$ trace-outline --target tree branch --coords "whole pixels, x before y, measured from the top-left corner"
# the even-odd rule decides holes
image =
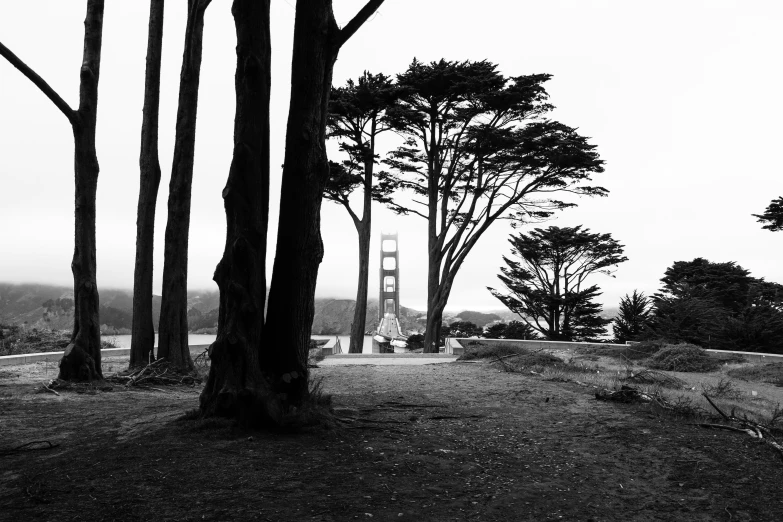
[[[11,51],[0,42],[0,56],[2,56],[15,67],[39,88],[63,113],[68,119],[71,124],[77,123],[77,114],[39,75],[28,66]]]
[[[374,14],[384,1],[385,0],[369,0],[368,2],[342,30],[340,30],[338,40],[338,46],[342,47],[358,30],[369,18],[373,14]]]

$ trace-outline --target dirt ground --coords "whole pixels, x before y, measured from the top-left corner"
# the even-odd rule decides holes
[[[703,429],[681,420],[658,416],[641,407],[596,401],[592,390],[569,383],[548,382],[531,375],[496,372],[484,363],[451,363],[420,366],[333,366],[312,370],[333,397],[337,415],[357,420],[344,429],[314,430],[293,435],[245,432],[222,423],[181,420],[184,413],[197,407],[199,388],[99,391],[94,394],[35,392],[42,379],[17,367],[0,370],[0,520],[27,521],[201,521],[254,520],[371,521],[525,521],[562,520],[585,521],[783,521],[783,462],[770,448],[743,434]],[[59,445],[49,450],[10,452],[3,451],[37,439]]]

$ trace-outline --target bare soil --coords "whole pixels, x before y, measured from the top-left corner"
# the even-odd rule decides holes
[[[570,383],[547,382],[533,375],[499,372],[486,363],[451,363],[420,366],[356,366],[328,367],[312,370],[333,396],[336,415],[347,420],[346,427],[280,434],[241,431],[222,421],[185,421],[182,414],[197,407],[200,388],[178,387],[131,391],[114,385],[113,391],[86,389],[55,394],[40,391],[42,378],[34,366],[4,368],[0,375],[0,520],[94,521],[287,520],[338,521],[355,520],[434,521],[473,520],[676,521],[783,521],[783,461],[768,447],[743,434],[698,428],[687,421],[657,415],[644,407],[598,402],[592,389]],[[48,440],[57,448],[3,453],[29,441]]]

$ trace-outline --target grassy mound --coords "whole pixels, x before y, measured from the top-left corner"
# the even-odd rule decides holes
[[[697,346],[689,344],[681,344],[677,345],[668,345],[664,347],[651,356],[646,365],[650,368],[658,370],[686,372],[707,372],[714,371],[720,367],[721,361],[712,357],[703,349]]]
[[[610,357],[623,361],[631,360],[636,361],[646,359],[653,355],[662,349],[666,344],[661,341],[645,341],[643,342],[623,347],[610,346],[604,347],[593,347],[578,350],[580,354],[594,355]]]
[[[783,386],[783,362],[775,362],[762,365],[756,365],[732,369],[727,373],[732,377],[748,381],[771,383],[779,386]]]
[[[530,353],[529,350],[520,347],[516,347],[508,343],[484,343],[479,341],[465,342],[465,352],[456,360],[467,360],[494,359],[511,355],[525,355]]]

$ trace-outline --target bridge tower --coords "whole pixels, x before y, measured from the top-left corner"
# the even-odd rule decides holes
[[[391,313],[398,317],[399,315],[399,263],[398,234],[396,233],[381,233],[380,285],[379,294],[379,321],[383,320],[385,313]]]
[[[400,288],[399,277],[399,252],[398,233],[381,233],[380,279],[379,296],[379,324],[376,334],[373,339],[373,353],[393,353],[395,348],[402,349],[406,346],[407,337],[403,335],[399,322],[400,306],[399,292]]]

